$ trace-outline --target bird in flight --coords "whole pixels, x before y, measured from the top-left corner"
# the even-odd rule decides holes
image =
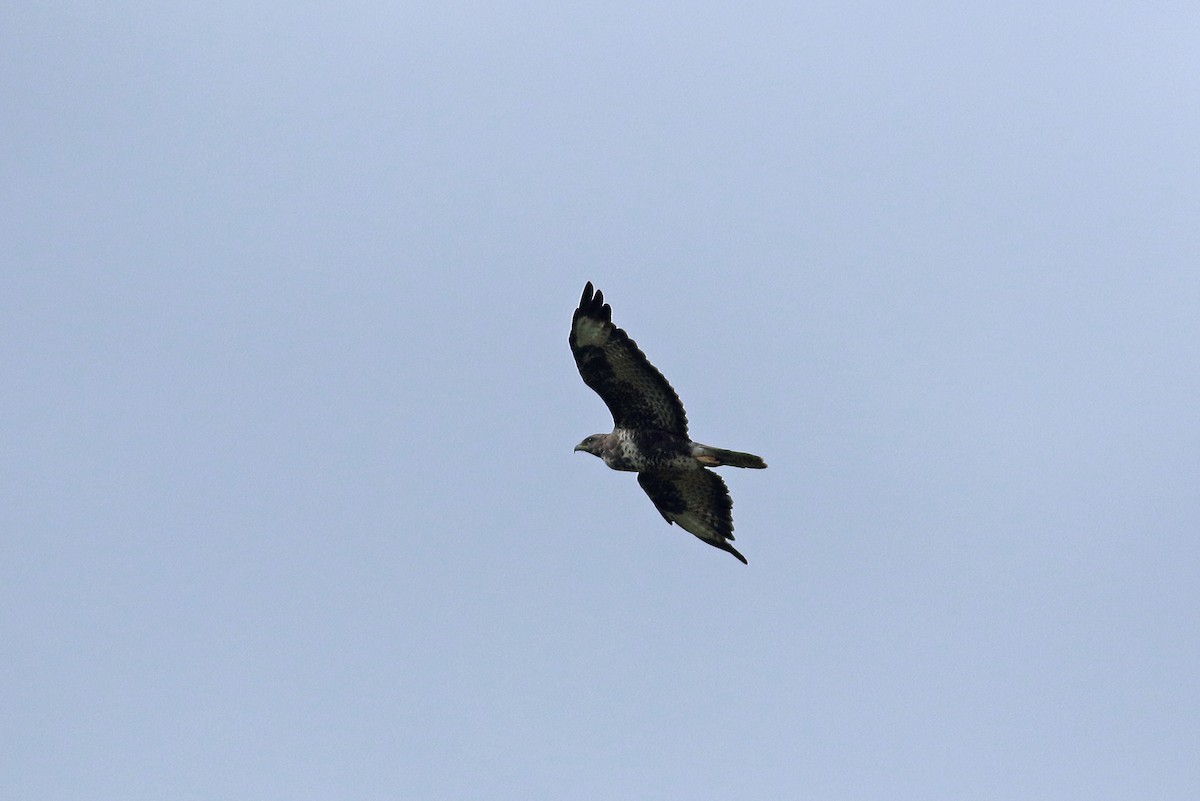
[[[638,472],[638,482],[667,522],[677,525],[709,544],[728,552],[745,564],[747,560],[733,545],[732,501],[722,477],[707,468],[721,466],[763,469],[768,465],[758,456],[704,445],[688,438],[686,413],[674,389],[625,332],[611,323],[611,308],[588,281],[573,316],[569,344],[583,381],[599,395],[613,416],[613,432],[590,435],[574,448],[598,456],[613,470]]]

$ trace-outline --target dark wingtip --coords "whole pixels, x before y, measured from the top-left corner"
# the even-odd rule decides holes
[[[600,290],[595,290],[592,282],[588,281],[585,285],[580,302],[580,308],[586,308],[590,309],[594,308],[601,307],[603,303],[603,294]]]
[[[602,291],[595,289],[590,280],[585,285],[576,314],[584,314],[607,322],[611,322],[611,308],[605,304]]]
[[[732,534],[728,534],[726,539],[722,539],[717,541],[711,540],[704,541],[720,549],[728,552],[744,564],[748,564],[747,560],[730,542],[733,538]]]

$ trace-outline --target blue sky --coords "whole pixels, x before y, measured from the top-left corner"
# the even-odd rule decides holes
[[[29,799],[262,799],[1195,798],[1200,791],[1200,366],[1200,18],[1188,4],[769,4],[376,4],[45,5],[0,11],[0,233],[4,262],[0,309],[0,637],[0,796]],[[611,421],[576,373],[566,343],[571,312],[587,279],[682,396],[698,440],[764,455],[768,471],[727,471],[744,565],[662,521],[633,479],[571,449]]]

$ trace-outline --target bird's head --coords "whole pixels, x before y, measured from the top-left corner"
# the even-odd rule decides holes
[[[605,440],[608,435],[604,434],[594,434],[587,437],[581,442],[575,446],[574,451],[583,451],[594,455],[599,456]]]

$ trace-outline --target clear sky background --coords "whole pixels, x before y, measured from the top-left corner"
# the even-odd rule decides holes
[[[8,4],[0,14],[0,471],[0,797],[15,799],[1050,799],[1196,799],[1200,793],[1200,23],[1194,3],[704,3],[168,4]],[[577,374],[565,340],[585,280],[604,290],[616,318],[682,394],[697,440],[764,455],[768,471],[727,470],[744,565],[663,521],[634,481],[571,447],[612,422]]]

